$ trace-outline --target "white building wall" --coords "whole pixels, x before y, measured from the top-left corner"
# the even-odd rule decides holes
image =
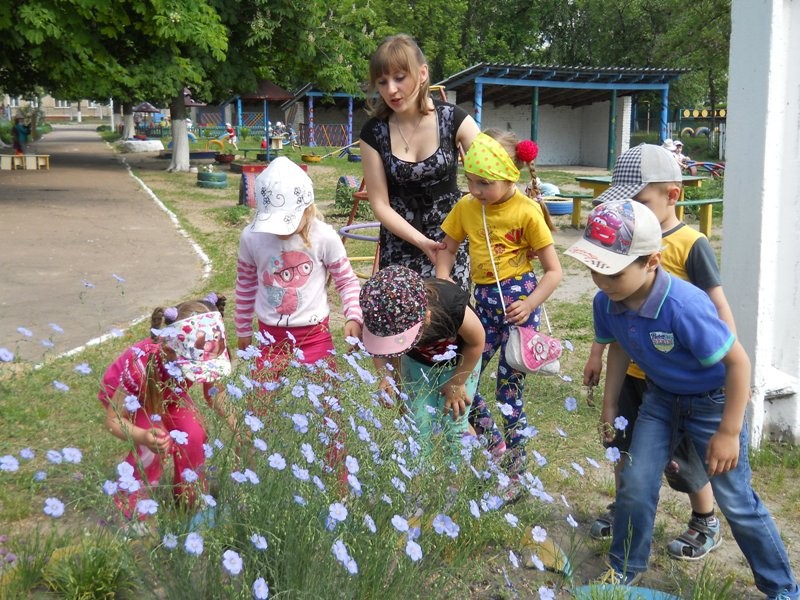
[[[539,107],[538,140],[540,152],[536,162],[537,166],[574,165],[605,167],[607,162],[608,124],[609,102],[600,102],[587,106],[574,108],[543,105]],[[531,106],[496,105],[492,103],[485,103],[483,107],[481,129],[493,128],[513,131],[522,139],[530,138],[531,124]],[[631,100],[628,95],[617,99],[617,155],[624,140],[626,150],[630,139],[629,129]],[[473,114],[473,103],[469,101],[459,105],[469,113]]]
[[[800,3],[787,0],[734,0],[732,10],[732,29],[728,98],[727,153],[722,271],[723,280],[736,320],[739,337],[751,359],[753,367],[753,393],[749,411],[753,444],[758,445],[764,436],[800,440],[800,331],[798,324],[800,312],[800,125],[800,71],[795,64],[800,52]]]

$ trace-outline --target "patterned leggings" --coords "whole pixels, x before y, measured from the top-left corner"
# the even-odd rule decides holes
[[[501,350],[496,379],[496,401],[501,410],[504,426],[504,438],[499,432],[485,399],[477,393],[470,408],[469,421],[479,436],[486,436],[490,451],[501,452],[503,444],[509,449],[524,446],[525,436],[520,432],[527,427],[527,419],[523,405],[525,374],[510,367],[505,359],[505,347],[508,340],[510,325],[506,321],[496,284],[476,284],[474,292],[477,313],[486,333],[486,342],[482,357],[482,370],[486,367],[499,348]],[[500,281],[506,308],[516,301],[527,298],[537,287],[537,279],[533,272]],[[541,310],[537,308],[523,325],[538,330]]]

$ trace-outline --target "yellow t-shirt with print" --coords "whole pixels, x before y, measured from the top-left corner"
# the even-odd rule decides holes
[[[500,281],[516,276],[531,272],[531,261],[535,252],[554,243],[552,235],[545,221],[541,206],[518,190],[505,202],[486,206],[486,220],[492,252]],[[468,238],[472,280],[478,284],[494,283],[495,279],[485,236],[481,203],[469,193],[459,200],[444,221],[441,227],[446,234],[458,242]]]

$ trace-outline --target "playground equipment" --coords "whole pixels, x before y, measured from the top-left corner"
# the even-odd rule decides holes
[[[708,138],[711,134],[711,131],[709,127],[699,127],[695,129],[691,127],[683,127],[680,133],[681,137],[697,137],[702,135]]]
[[[306,154],[301,154],[301,160],[306,163],[316,163],[335,154],[343,152],[350,148],[359,144],[361,140],[359,140],[341,148],[340,148],[321,156],[314,153]]]
[[[716,178],[724,176],[725,165],[721,163],[690,161],[687,164],[686,169],[693,175],[697,175],[698,169],[702,169],[710,173],[712,177]]]

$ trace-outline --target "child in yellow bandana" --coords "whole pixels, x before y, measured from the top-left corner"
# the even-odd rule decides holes
[[[470,423],[479,435],[487,434],[490,448],[497,455],[506,449],[508,467],[512,475],[521,470],[525,455],[523,445],[534,429],[528,426],[523,404],[525,373],[510,368],[504,356],[510,328],[514,326],[539,328],[540,305],[553,293],[563,276],[551,232],[553,228],[545,205],[525,195],[517,187],[521,166],[527,166],[535,183],[533,162],[539,150],[531,140],[519,141],[513,133],[488,130],[474,139],[464,159],[464,166],[470,193],[459,200],[442,224],[447,249],[437,252],[436,274],[440,279],[449,277],[460,242],[468,238],[476,310],[486,333],[486,343],[482,358],[483,369],[497,351],[501,350],[496,381],[496,401],[501,408],[504,424],[504,439],[499,435],[483,398],[476,393],[470,412]],[[531,262],[535,255],[544,270],[540,279],[536,277]]]

